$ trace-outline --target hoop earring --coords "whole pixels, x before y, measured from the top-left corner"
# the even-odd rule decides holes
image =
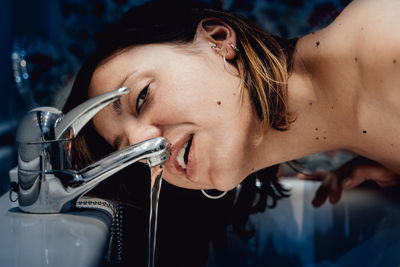
[[[238,48],[232,44],[230,44],[231,47],[238,52],[240,52]]]
[[[240,77],[239,73],[234,72],[230,67],[226,60],[225,53],[223,56],[223,60],[226,68],[230,73],[236,76]]]
[[[226,193],[229,191],[225,191],[220,194],[221,195],[214,196],[208,194],[208,192],[207,194],[205,190],[201,189],[202,194],[206,197],[210,199],[219,199],[226,195]]]
[[[240,77],[239,73],[237,73],[231,69],[231,68],[227,62],[226,60],[226,56],[224,53],[223,58],[224,64],[226,69],[232,74],[236,76]],[[215,44],[210,42],[211,48],[216,49],[222,49],[219,47]],[[239,51],[233,44],[230,44],[230,45],[234,50]]]

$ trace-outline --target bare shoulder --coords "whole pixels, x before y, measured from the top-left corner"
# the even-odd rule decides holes
[[[394,85],[400,83],[400,0],[353,0],[330,25],[316,34],[317,38],[321,39],[320,49],[322,57],[332,64],[332,68],[345,70],[352,79],[357,78],[357,83],[365,85],[370,88],[363,88],[377,91],[381,89],[387,90],[391,90],[391,97],[393,93]],[[400,91],[396,95],[398,100],[400,96]],[[380,84],[383,80],[387,85]]]
[[[351,29],[361,29],[356,26],[372,26],[380,28],[383,27],[392,27],[399,26],[396,24],[392,24],[400,21],[400,1],[396,0],[353,0],[340,14],[337,18],[331,25],[339,26],[343,24]],[[352,28],[349,23],[350,23],[357,27]]]
[[[332,24],[322,31],[330,42],[330,49],[336,50],[335,55],[348,59],[347,64],[335,64],[336,69],[341,67],[346,70],[347,83],[351,91],[356,92],[357,107],[355,107],[358,127],[354,135],[359,137],[354,141],[354,145],[357,149],[357,153],[374,160],[395,171],[400,174],[398,154],[400,147],[400,141],[398,137],[400,133],[400,41],[400,0],[354,0],[348,5]]]
[[[304,43],[307,48],[306,53],[313,56],[312,59],[318,58],[326,61],[332,67],[336,66],[352,68],[358,68],[354,65],[348,65],[355,62],[359,65],[376,65],[376,67],[383,67],[375,64],[394,60],[394,56],[400,57],[400,0],[353,0],[329,26],[303,38]],[[395,60],[398,61],[400,66],[400,58]]]
[[[345,49],[352,52],[355,51],[371,59],[381,56],[385,56],[393,54],[393,52],[400,53],[400,0],[354,0],[348,5],[331,25],[325,29],[327,36],[335,47]],[[345,47],[337,42],[345,41],[347,45]]]
[[[316,78],[314,82],[319,88],[326,100],[325,106],[335,108],[335,123],[331,129],[339,128],[341,120],[352,122],[339,129],[348,134],[348,148],[361,155],[376,161],[400,174],[400,161],[399,157],[400,145],[400,76],[400,0],[353,0],[328,27],[304,37],[301,41],[302,46],[300,51],[306,60],[308,69]]]
[[[384,19],[394,15],[399,14],[400,10],[399,11],[400,3],[398,0],[352,0],[349,4],[343,11],[339,16],[345,17],[349,16],[351,17],[355,16],[360,15],[360,19],[366,15],[370,16],[365,18],[369,19],[367,20],[377,18]]]

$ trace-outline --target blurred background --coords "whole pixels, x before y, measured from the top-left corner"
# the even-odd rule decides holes
[[[0,49],[0,88],[1,92],[0,105],[0,195],[9,190],[8,170],[15,166],[17,160],[15,138],[15,133],[18,122],[23,115],[30,109],[37,106],[54,106],[61,109],[68,94],[75,76],[81,63],[96,46],[95,37],[104,24],[116,20],[123,12],[131,7],[150,1],[142,0],[1,0],[0,5],[0,34],[1,38]],[[330,23],[351,0],[204,0],[204,2],[233,11],[252,20],[269,32],[285,38],[298,37],[316,30]]]

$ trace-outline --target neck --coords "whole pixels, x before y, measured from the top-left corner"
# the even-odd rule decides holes
[[[307,50],[308,45],[307,40],[299,39],[294,55],[292,69],[290,77],[288,81],[288,95],[287,104],[290,113],[294,115],[295,120],[287,131],[278,131],[271,128],[259,144],[254,147],[253,159],[256,164],[256,168],[260,169],[277,164],[321,152],[345,148],[344,144],[346,128],[346,123],[338,122],[342,119],[336,110],[332,108],[335,97],[334,92],[323,86],[318,83],[318,73],[310,71],[306,63],[315,60],[315,55]]]

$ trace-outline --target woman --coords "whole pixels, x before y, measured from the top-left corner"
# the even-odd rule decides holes
[[[104,32],[97,50],[85,63],[74,85],[66,110],[88,98],[125,86],[132,88],[130,94],[101,111],[93,120],[94,128],[115,150],[157,136],[164,136],[171,144],[171,157],[165,164],[163,178],[176,186],[194,189],[215,189],[226,191],[236,187],[248,175],[266,167],[327,150],[348,149],[380,165],[373,165],[374,172],[366,172],[365,160],[359,167],[350,166],[329,174],[328,179],[318,197],[323,200],[329,193],[332,202],[338,201],[341,189],[340,180],[347,177],[351,187],[366,179],[382,180],[385,185],[395,185],[400,168],[396,153],[400,144],[399,115],[400,55],[400,32],[392,25],[398,25],[400,2],[393,0],[358,0],[352,2],[332,24],[321,30],[292,41],[280,40],[242,19],[226,12],[178,5],[172,9],[167,4],[153,3],[131,10]],[[77,152],[84,155],[84,148]]]

